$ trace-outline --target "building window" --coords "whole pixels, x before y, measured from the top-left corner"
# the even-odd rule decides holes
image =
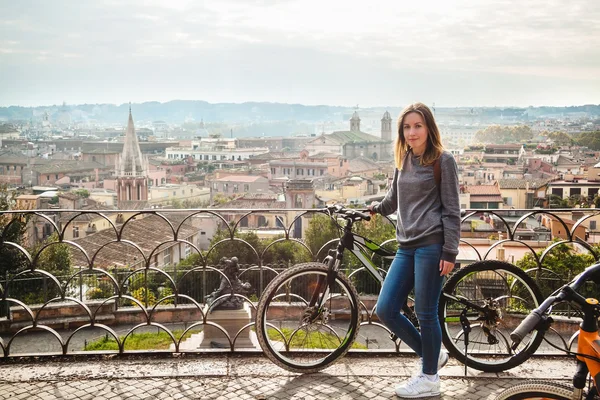
[[[175,198],[176,194],[176,191],[173,191],[173,195]]]
[[[186,243],[184,247],[184,253],[186,258],[190,256],[192,250],[190,244],[188,244]]]
[[[276,174],[276,172],[275,168],[271,168],[271,174],[274,175]]]
[[[47,179],[49,182],[50,178],[50,175],[47,175]]]
[[[229,187],[228,183],[224,183],[223,186],[223,192],[227,192],[226,193],[228,192],[228,187]]]
[[[249,192],[250,188],[249,189],[249,184],[244,184],[244,190],[245,192]]]
[[[73,226],[73,238],[79,238],[79,227],[75,226]]]
[[[163,252],[163,263],[165,266],[170,264],[171,262],[171,248],[167,249]]]
[[[597,229],[597,225],[596,221],[590,221],[590,230],[595,231]]]
[[[238,184],[233,184],[233,193],[238,193],[239,191],[239,189]]]

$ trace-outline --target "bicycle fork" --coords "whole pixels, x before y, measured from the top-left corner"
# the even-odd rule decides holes
[[[319,276],[317,283],[313,292],[309,303],[303,317],[303,323],[310,323],[317,319],[322,314],[325,320],[329,317],[325,313],[324,304],[334,286],[338,268],[341,261],[329,255],[325,260],[328,266],[328,271],[326,276]]]

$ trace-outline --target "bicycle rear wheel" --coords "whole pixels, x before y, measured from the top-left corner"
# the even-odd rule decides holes
[[[545,399],[552,400],[572,400],[573,388],[563,384],[541,381],[532,381],[525,383],[519,384],[504,391],[497,396],[495,400],[541,400]]]
[[[511,349],[510,334],[527,315],[544,300],[537,285],[523,270],[511,264],[495,260],[486,260],[474,263],[457,271],[444,286],[439,305],[439,315],[444,345],[453,357],[473,368],[488,372],[498,372],[512,368],[524,362],[539,347],[544,335],[536,331],[527,336],[515,351]],[[466,315],[470,328],[469,343],[465,357],[464,333],[460,319],[461,314]]]
[[[305,263],[293,267],[277,276],[266,288],[258,303],[255,327],[258,340],[266,356],[277,365],[292,372],[308,373],[318,371],[334,363],[346,353],[352,345],[357,335],[359,327],[358,319],[359,313],[358,295],[350,282],[342,273],[338,272],[333,285],[329,287],[329,293],[323,302],[320,311],[308,307],[311,298],[316,290],[321,298],[325,294],[326,283],[319,288],[319,283],[326,282],[328,267],[320,263]]]

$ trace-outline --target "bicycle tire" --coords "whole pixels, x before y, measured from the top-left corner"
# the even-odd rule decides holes
[[[572,400],[573,388],[564,384],[543,381],[534,381],[518,384],[505,390],[498,395],[495,400],[524,400],[533,399],[537,400],[541,399],[558,400]]]
[[[494,299],[502,315],[494,317],[494,324],[485,324],[481,321],[483,314],[441,294],[438,312],[442,333],[442,340],[450,355],[470,367],[487,372],[500,372],[517,366],[525,361],[537,350],[543,339],[543,334],[537,331],[530,334],[513,353],[506,339],[522,319],[533,309],[539,306],[544,298],[534,280],[518,267],[506,262],[494,260],[486,260],[476,262],[455,272],[444,286],[443,292],[479,305],[485,304],[486,299]],[[459,315],[462,310],[470,311],[469,322],[472,330],[469,336],[470,343],[467,349],[468,356],[465,357],[462,326],[459,322]],[[490,336],[490,325],[493,331]],[[497,292],[501,292],[501,296],[497,296]]]
[[[317,338],[333,347],[315,351],[316,360],[304,359],[312,355],[313,351],[300,350],[294,350],[290,348],[296,334],[304,325],[294,328],[290,337],[286,337],[282,330],[274,332],[277,337],[273,339],[269,337],[270,329],[272,334],[276,327],[269,320],[271,305],[276,309],[279,298],[285,294],[281,290],[292,283],[296,279],[304,279],[311,274],[322,277],[327,275],[328,267],[320,263],[313,262],[296,265],[274,278],[265,289],[258,303],[255,325],[257,338],[264,353],[275,364],[291,372],[306,373],[311,373],[319,371],[331,365],[343,357],[353,344],[360,326],[358,318],[359,312],[358,295],[354,287],[343,273],[338,272],[335,282],[335,288],[344,291],[344,295],[334,296],[330,295],[327,301],[336,300],[346,301],[346,295],[349,307],[347,329],[342,339],[332,327],[327,327],[328,330],[333,332],[333,339],[327,338]],[[287,318],[286,323],[294,323],[294,309],[284,311],[282,318]],[[308,302],[300,296],[294,295],[294,300],[301,300],[292,304],[299,304],[301,308]],[[305,337],[307,342],[311,340],[308,336],[316,334],[308,328]],[[315,324],[315,326],[326,327],[327,324]],[[298,337],[303,337],[298,333]]]

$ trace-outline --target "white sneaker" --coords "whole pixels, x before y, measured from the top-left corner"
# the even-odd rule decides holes
[[[438,360],[437,369],[438,371],[444,367],[447,363],[449,360],[449,354],[447,350],[441,348]]]
[[[423,374],[420,374],[411,378],[404,384],[397,387],[396,392],[397,396],[404,398],[420,398],[436,396],[440,395],[440,381],[437,375],[435,380],[431,380]]]

